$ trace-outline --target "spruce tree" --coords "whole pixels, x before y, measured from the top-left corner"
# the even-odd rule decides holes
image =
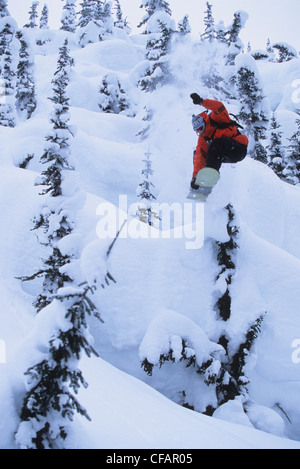
[[[185,15],[183,19],[178,23],[178,31],[181,36],[184,36],[190,33],[191,33],[191,27],[189,21],[189,16],[187,15]]]
[[[79,32],[79,44],[83,47],[90,43],[96,42],[102,40],[102,29],[100,24],[97,20],[97,15],[98,7],[97,0],[82,0],[84,1],[80,4],[81,6],[80,17],[78,22]]]
[[[105,0],[104,2],[99,2],[98,0],[98,7],[97,20],[101,22],[103,30],[103,34],[104,36],[112,34],[113,30],[114,23],[112,15],[112,2],[110,1]]]
[[[152,190],[155,186],[151,181],[151,177],[153,174],[151,155],[150,151],[144,154],[146,158],[143,161],[145,165],[144,169],[142,171],[142,175],[143,181],[139,185],[137,191],[137,197],[139,198],[143,205],[139,206],[138,210],[137,215],[142,222],[146,223],[151,226],[156,226],[159,219],[159,215],[153,211],[151,204],[156,198],[152,192]]]
[[[271,53],[275,52],[274,51],[271,45],[270,39],[268,37],[266,47],[267,52]]]
[[[40,361],[29,368],[25,374],[27,379],[27,390],[20,415],[21,421],[16,436],[17,443],[21,448],[34,449],[63,449],[69,426],[73,420],[75,412],[89,418],[86,410],[81,406],[76,397],[81,386],[87,386],[78,364],[83,352],[89,356],[96,353],[89,341],[87,330],[87,315],[100,316],[90,298],[91,288],[84,282],[78,284],[73,276],[67,270],[72,268],[73,254],[62,254],[59,242],[66,236],[71,234],[74,226],[74,216],[71,212],[78,209],[78,189],[73,182],[74,171],[70,161],[70,139],[72,135],[68,126],[69,116],[69,101],[66,94],[70,71],[73,61],[69,55],[67,40],[60,51],[57,69],[53,82],[53,95],[52,100],[54,107],[51,117],[53,129],[46,139],[49,143],[40,161],[47,167],[43,172],[40,183],[44,189],[41,195],[45,198],[43,211],[34,228],[39,230],[40,240],[52,252],[40,271],[30,278],[43,277],[43,291],[36,307],[39,314],[47,317],[52,319],[48,345],[44,344]],[[65,183],[67,188],[67,196],[65,192]]]
[[[69,160],[69,141],[72,135],[68,125],[69,100],[66,93],[66,89],[69,81],[69,69],[73,64],[73,59],[69,56],[67,40],[60,50],[57,70],[52,81],[53,87],[53,97],[49,98],[54,104],[54,108],[50,118],[53,128],[52,132],[45,138],[49,143],[39,161],[46,166],[37,183],[42,189],[41,195],[50,195],[60,208],[60,198],[63,194],[62,184],[63,180],[63,172],[72,170]],[[52,295],[67,282],[71,280],[67,274],[60,269],[71,260],[62,254],[57,246],[57,240],[72,233],[73,223],[68,217],[66,212],[61,209],[45,208],[35,220],[33,229],[38,231],[38,236],[41,244],[52,246],[52,252],[40,270],[32,276],[22,279],[27,281],[36,278],[43,278],[43,289],[33,304],[38,312],[51,303]]]
[[[119,0],[115,0],[115,3],[116,5],[114,9],[116,10],[116,19],[114,23],[114,26],[121,29],[125,31],[129,34],[131,30],[128,23],[127,18],[123,19],[123,14],[120,2]]]
[[[228,41],[229,45],[238,43],[239,35],[243,25],[242,26],[241,13],[239,12],[235,12],[234,15],[234,19],[230,28],[228,31]]]
[[[142,4],[141,4],[140,8],[144,8],[146,10],[146,14],[142,20],[138,27],[140,27],[147,23],[152,16],[156,13],[159,12],[163,12],[170,16],[172,15],[172,12],[169,5],[168,1],[164,0],[142,0]]]
[[[137,137],[139,137],[140,141],[142,141],[146,140],[149,136],[151,128],[151,122],[153,118],[153,112],[152,110],[147,108],[145,105],[142,111],[143,114],[141,120],[146,123],[145,124],[139,132],[138,131]]]
[[[300,182],[300,157],[299,159],[300,151],[300,119],[296,119],[297,129],[289,139],[289,144],[287,148],[287,153],[285,159],[285,167],[282,173],[286,181],[297,186]]]
[[[245,333],[243,341],[240,344],[236,350],[234,346],[233,348],[229,338],[224,335],[219,339],[219,343],[223,346],[226,351],[226,359],[223,363],[218,377],[216,380],[216,392],[218,407],[222,405],[230,400],[234,400],[237,396],[241,396],[244,410],[249,399],[248,396],[248,389],[247,387],[250,382],[249,378],[245,375],[245,366],[252,348],[261,331],[262,323],[264,319],[264,314],[260,314],[257,319],[253,322]]]
[[[7,48],[13,41],[16,29],[17,29],[17,25],[15,24],[11,21],[11,17],[9,17],[6,22],[2,23],[0,31],[0,73],[1,73],[3,66],[3,56]]]
[[[0,101],[0,125],[8,127],[15,127],[16,123],[15,95],[16,81],[16,70],[17,66],[14,53],[16,44],[15,43],[15,32],[16,26],[15,22],[11,20],[7,17],[8,21],[3,23],[2,28],[0,31],[0,45],[1,59],[0,76],[3,95]]]
[[[64,311],[64,326],[51,336],[47,353],[42,361],[28,369],[26,373],[28,390],[26,394],[21,412],[21,421],[16,436],[17,444],[23,449],[64,449],[64,441],[68,435],[68,427],[73,420],[75,412],[90,420],[88,413],[81,405],[76,397],[81,386],[88,387],[80,369],[76,365],[84,352],[89,356],[98,354],[87,340],[87,315],[96,315],[96,309],[89,298],[87,288],[79,288],[72,291],[62,289],[56,296],[48,310],[48,314]]]
[[[282,177],[282,172],[284,168],[284,151],[281,138],[282,133],[277,130],[281,127],[277,122],[276,116],[273,111],[270,121],[270,143],[268,147],[268,164],[279,177]]]
[[[207,8],[205,14],[204,21],[205,27],[205,31],[201,36],[202,39],[207,41],[209,42],[213,42],[215,38],[216,32],[215,34],[214,20],[212,12],[212,6],[208,1],[206,4]]]
[[[86,27],[90,22],[94,22],[96,18],[97,10],[97,1],[95,0],[84,0],[79,4],[81,5],[80,16],[78,23],[78,27],[82,28]]]
[[[272,47],[273,51],[275,49],[278,53],[278,57],[277,62],[281,63],[284,62],[289,61],[293,59],[298,57],[297,52],[293,47],[285,43],[278,42],[273,44]]]
[[[7,7],[7,0],[0,0],[0,18],[7,17],[5,16],[10,16],[10,14]]]
[[[226,33],[229,50],[227,54],[227,65],[234,65],[234,61],[236,56],[242,51],[243,45],[239,37],[240,32],[244,26],[245,22],[248,17],[243,11],[238,11],[234,13],[234,19],[231,26]]]
[[[62,25],[60,29],[68,32],[75,33],[77,26],[77,25],[76,2],[78,0],[65,0],[65,5],[64,3],[63,10],[61,20]]]
[[[236,275],[236,265],[239,247],[238,241],[239,233],[236,214],[232,205],[228,204],[225,208],[228,214],[227,231],[229,238],[228,242],[216,242],[216,254],[219,270],[216,280],[216,286],[218,293],[218,297],[215,304],[215,309],[218,319],[224,322],[224,332],[219,339],[219,343],[224,349],[226,354],[222,361],[218,375],[214,381],[217,400],[217,407],[238,396],[243,396],[246,403],[247,399],[247,384],[249,384],[249,379],[245,376],[245,372],[244,368],[252,346],[260,331],[261,324],[264,316],[260,314],[255,321],[244,334],[241,344],[237,347],[232,345],[231,333],[226,330],[226,323],[229,323],[232,316],[232,301],[231,287]],[[214,409],[208,409],[207,413],[211,415]]]
[[[215,29],[216,33],[216,39],[219,43],[228,45],[227,36],[226,38],[227,32],[227,30],[225,26],[223,21],[221,21],[216,25]]]
[[[84,0],[81,4],[82,8],[80,12],[80,18],[78,23],[79,31],[79,44],[83,47],[90,43],[104,40],[106,36],[111,35],[113,28],[113,22],[111,10],[111,2],[105,1],[104,2],[97,0]]]
[[[134,115],[131,110],[131,105],[126,93],[118,78],[115,74],[111,73],[105,75],[103,79],[99,90],[100,94],[98,105],[101,111],[108,113],[113,113],[118,114],[122,112],[129,116],[133,116]]]
[[[168,63],[167,56],[170,51],[171,40],[173,32],[174,31],[159,20],[158,19],[159,27],[159,34],[152,34],[147,42],[146,51],[146,56],[149,62],[149,66],[144,77],[140,78],[139,85],[143,91],[150,92],[154,91],[158,87],[167,84],[171,79],[171,72]]]
[[[214,242],[214,249],[219,270],[216,280],[215,311],[217,324],[215,330],[221,331],[216,344],[195,324],[185,325],[186,318],[177,318],[175,335],[172,330],[172,315],[167,320],[163,316],[161,328],[159,319],[155,319],[149,327],[150,336],[146,334],[146,339],[140,348],[141,365],[146,373],[151,376],[163,367],[165,371],[164,380],[172,380],[172,376],[178,371],[180,375],[180,387],[171,390],[178,403],[207,415],[213,415],[214,411],[223,404],[240,396],[244,409],[249,399],[247,386],[249,382],[246,372],[246,367],[251,350],[260,332],[264,315],[260,311],[255,318],[245,329],[240,330],[238,341],[236,327],[234,327],[234,337],[232,337],[233,307],[233,301],[231,287],[233,281],[238,282],[236,265],[238,257],[239,243],[238,245],[239,231],[236,213],[232,205],[228,204],[225,208],[227,215],[227,231],[229,239],[227,242]],[[201,343],[201,350],[205,352],[205,360],[197,355],[196,345],[192,338],[197,330],[197,344]],[[181,323],[182,335],[177,324]],[[161,354],[158,346],[161,340]],[[193,328],[193,334],[188,333]]]
[[[33,71],[33,59],[30,50],[29,42],[26,38],[24,32],[18,31],[15,36],[19,39],[21,45],[19,53],[19,62],[17,70],[16,99],[16,109],[27,119],[29,119],[36,108],[37,104]]]
[[[269,61],[274,62],[276,61],[275,56],[275,52],[272,46],[269,38],[267,39],[266,50],[267,52],[269,57]]]
[[[119,0],[115,0],[115,5],[114,9],[116,10],[116,19],[114,23],[114,26],[119,27],[117,28],[123,29],[124,27],[124,23],[122,11],[121,7],[120,2]]]
[[[237,242],[237,238],[239,231],[238,227],[235,224],[235,214],[232,206],[230,203],[226,208],[228,215],[227,232],[230,240],[226,242],[216,242],[217,256],[217,260],[220,270],[216,279],[217,284],[221,285],[221,289],[222,293],[216,302],[215,308],[219,318],[220,318],[224,321],[228,321],[231,315],[231,303],[230,286],[232,282],[232,278],[235,272],[235,260],[237,253],[238,246]]]
[[[49,13],[48,6],[45,4],[43,7],[41,14],[40,21],[40,29],[49,29],[48,22],[48,17]]]
[[[33,1],[31,7],[29,11],[29,22],[23,26],[26,28],[37,28],[37,21],[38,15],[37,10],[39,3],[39,1]]]
[[[264,163],[267,163],[267,153],[262,143],[263,140],[266,140],[266,132],[268,125],[268,109],[267,109],[258,71],[255,64],[255,60],[247,54],[247,61],[242,60],[238,67],[235,81],[240,107],[238,118],[245,124],[246,132],[251,138],[249,149],[249,154],[254,158]]]

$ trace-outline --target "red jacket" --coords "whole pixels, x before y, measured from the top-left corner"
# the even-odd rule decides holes
[[[228,123],[231,119],[224,105],[219,101],[204,99],[201,105],[212,112],[210,113],[204,112],[200,114],[204,119],[206,123],[205,132],[199,137],[194,158],[194,168],[193,177],[196,177],[199,171],[204,168],[206,163],[205,159],[209,146],[209,142],[214,139],[222,137],[228,137],[238,142],[247,146],[249,142],[247,136],[240,134],[235,125],[224,129],[218,128],[212,124],[210,119],[216,122],[223,123]]]

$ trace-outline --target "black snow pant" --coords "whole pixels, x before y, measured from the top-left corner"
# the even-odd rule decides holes
[[[223,163],[236,163],[243,160],[246,156],[247,152],[247,146],[227,137],[221,137],[212,141],[209,147],[206,158],[206,167],[212,168],[218,171]]]

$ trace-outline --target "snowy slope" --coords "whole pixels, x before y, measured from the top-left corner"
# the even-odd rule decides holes
[[[299,449],[299,442],[284,439],[247,427],[204,416],[183,408],[171,402],[158,393],[141,382],[123,373],[101,360],[93,361],[83,364],[87,378],[90,383],[90,388],[82,397],[82,401],[85,405],[95,409],[92,423],[82,422],[82,432],[74,436],[74,441],[70,438],[72,447],[91,449],[97,448],[158,449],[259,449],[267,448],[274,449]],[[99,376],[102,376],[99,384]]]
[[[82,359],[81,367],[90,388],[80,391],[80,399],[92,418],[92,422],[76,420],[68,441],[70,447],[97,448],[300,448],[299,443],[278,436],[300,440],[300,408],[299,403],[300,365],[292,361],[293,341],[300,338],[300,327],[298,318],[300,266],[299,238],[300,192],[298,187],[286,185],[266,166],[247,158],[241,164],[223,167],[220,180],[204,209],[204,247],[188,250],[185,237],[177,238],[172,230],[169,238],[140,237],[141,225],[135,224],[135,239],[129,232],[117,241],[107,261],[107,266],[117,283],[95,293],[94,300],[100,311],[105,324],[91,321],[90,327],[100,359]],[[33,181],[41,168],[39,160],[49,128],[48,115],[50,110],[51,80],[57,60],[57,47],[63,43],[64,35],[47,32],[53,38],[44,54],[36,56],[36,73],[39,97],[38,109],[32,118],[13,129],[0,128],[3,151],[1,162],[1,228],[0,308],[1,326],[0,338],[6,343],[6,364],[0,364],[1,381],[0,408],[0,448],[14,447],[13,437],[24,393],[23,374],[38,353],[34,348],[34,312],[31,302],[39,287],[38,283],[22,283],[15,277],[31,274],[37,267],[42,251],[30,229],[32,217],[39,211],[39,195]],[[135,119],[124,116],[100,113],[97,104],[100,80],[109,71],[118,72],[127,85],[132,101],[137,104],[145,98],[136,90],[136,80],[143,65],[143,49],[138,40],[111,39],[79,50],[71,43],[75,64],[70,88],[72,124],[76,130],[72,154],[82,187],[88,193],[85,205],[78,215],[76,231],[82,238],[81,267],[88,281],[100,280],[106,265],[105,253],[112,240],[99,238],[99,207],[107,201],[123,217],[128,217],[124,206],[119,207],[119,195],[127,196],[128,206],[135,202],[144,155],[149,149],[149,142],[140,142],[136,135],[144,125],[142,111]],[[211,303],[215,293],[216,265],[214,261],[212,240],[227,241],[225,205],[233,204],[238,216],[240,231],[236,282],[232,285],[234,302],[228,330],[238,346],[241,334],[260,312],[266,313],[262,331],[248,364],[247,375],[250,379],[249,393],[254,404],[247,418],[237,403],[212,419],[178,406],[181,382],[186,379],[197,404],[198,383],[193,374],[178,364],[172,374],[172,364],[166,364],[166,372],[157,369],[150,378],[141,368],[142,344],[150,330],[153,350],[157,355],[155,321],[165,325],[166,335],[173,328],[174,334],[184,325],[187,337],[197,332],[214,343],[222,331],[222,323],[216,323]],[[179,83],[159,90],[150,103],[156,114],[152,122],[151,143],[155,186],[158,202],[184,204],[190,178],[195,137],[190,127],[190,117],[194,110],[188,95],[197,88],[198,82],[193,73],[192,59],[188,69],[179,70],[179,64],[185,52],[179,50],[174,60]],[[276,87],[267,88],[273,108],[280,105],[282,121],[295,120],[294,110],[286,98],[286,88],[300,68],[296,59],[292,64],[264,64],[263,76],[268,85],[276,65],[278,70]],[[29,153],[36,154],[27,171],[16,167]],[[292,134],[291,125],[285,128],[286,138]]]

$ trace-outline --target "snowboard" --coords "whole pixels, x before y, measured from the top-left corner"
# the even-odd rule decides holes
[[[196,179],[195,184],[199,185],[199,189],[196,190],[192,188],[187,196],[188,199],[194,199],[205,202],[208,196],[212,191],[213,187],[216,185],[220,178],[220,175],[218,171],[212,168],[204,168],[198,172]]]

